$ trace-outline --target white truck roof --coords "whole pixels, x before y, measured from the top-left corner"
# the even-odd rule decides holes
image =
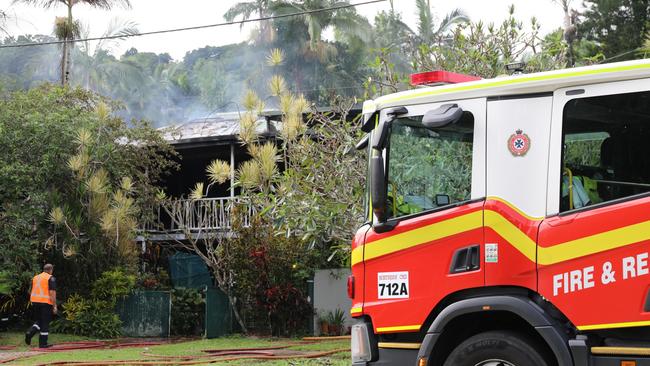
[[[583,67],[530,74],[525,74],[481,80],[464,83],[422,88],[392,94],[364,102],[363,109],[364,115],[389,107],[429,103],[485,97],[493,97],[537,93],[552,92],[557,89],[574,86],[646,78],[650,78],[650,59],[639,60]]]

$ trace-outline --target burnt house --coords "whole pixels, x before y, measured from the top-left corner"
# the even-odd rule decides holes
[[[179,169],[167,177],[162,187],[168,197],[162,205],[154,208],[156,218],[142,229],[140,239],[152,241],[182,240],[187,229],[191,232],[206,228],[204,215],[210,215],[208,230],[228,231],[231,224],[231,211],[232,203],[237,200],[240,192],[233,184],[236,169],[244,162],[250,159],[246,148],[239,139],[239,113],[225,113],[212,117],[193,120],[186,123],[161,128],[165,138],[174,148],[179,156]],[[205,169],[214,160],[221,160],[229,163],[231,168],[230,180],[223,184],[210,186],[205,197],[198,200],[190,199],[189,195],[196,183],[209,181]],[[278,115],[271,113],[259,118],[256,123],[256,131],[261,140],[272,140],[276,138],[280,124]]]
[[[235,112],[219,114],[213,117],[194,120],[183,124],[161,128],[165,138],[178,153],[180,169],[167,178],[163,188],[168,198],[165,202],[166,207],[158,207],[154,208],[156,218],[141,230],[140,240],[157,241],[183,240],[185,231],[195,232],[200,229],[217,230],[227,233],[231,226],[232,204],[241,199],[239,189],[233,186],[235,172],[240,165],[251,158],[248,154],[247,149],[238,138],[240,114]],[[212,185],[204,198],[197,200],[188,197],[197,182],[208,182],[206,168],[215,159],[223,160],[231,164],[230,181],[220,185]],[[256,122],[256,132],[261,140],[275,140],[282,126],[280,112],[274,111],[263,112]],[[356,108],[348,113],[348,118],[356,118],[361,112],[361,108]],[[250,208],[243,219],[246,223],[252,212]],[[170,217],[169,212],[173,212],[175,220]],[[206,228],[205,222],[208,218],[210,223]],[[308,114],[303,117],[308,121]],[[320,112],[328,112],[323,108]]]

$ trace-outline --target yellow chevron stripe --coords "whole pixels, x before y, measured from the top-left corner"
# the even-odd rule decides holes
[[[363,250],[365,246],[366,245],[360,245],[351,251],[351,266],[353,266],[362,262],[363,262]]]
[[[650,221],[643,222],[596,234],[548,247],[538,247],[535,242],[512,223],[497,212],[485,209],[485,226],[492,229],[531,261],[544,265],[550,265],[617,248],[650,239]],[[402,233],[373,242],[372,245],[360,246],[352,251],[352,265],[364,262],[364,246],[365,248],[365,260],[370,260],[450,236],[478,228],[482,226],[483,214],[480,210],[471,213]]]
[[[588,330],[607,329],[616,328],[637,327],[642,326],[650,326],[650,321],[640,321],[638,322],[627,322],[617,323],[599,324],[589,325],[577,326],[578,330],[584,331]]]
[[[488,196],[485,201],[497,201],[507,206],[518,213],[519,214],[524,217],[531,221],[540,221],[544,219],[544,217],[536,217],[530,216],[509,202],[499,197],[493,196]]]
[[[372,242],[372,245],[365,245],[365,260],[369,260],[417,246],[429,242],[478,228],[482,227],[483,217],[482,211],[476,211],[471,213],[433,224],[391,236]],[[363,249],[361,246],[352,251],[352,265],[363,259]]]
[[[485,210],[485,226],[490,228],[493,230],[530,260],[531,262],[536,262],[537,250],[537,243],[520,230],[508,220],[498,213],[490,210]]]
[[[378,327],[377,330],[378,333],[384,332],[399,331],[419,331],[421,326],[422,325],[406,325],[408,326],[403,326],[383,327]]]

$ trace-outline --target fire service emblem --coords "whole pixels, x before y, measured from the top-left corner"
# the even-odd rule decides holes
[[[529,136],[521,130],[516,130],[515,134],[511,135],[508,140],[508,147],[513,156],[523,156],[529,151],[531,142]]]

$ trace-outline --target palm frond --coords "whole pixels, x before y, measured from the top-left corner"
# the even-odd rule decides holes
[[[254,12],[257,11],[257,6],[255,2],[240,2],[229,8],[223,16],[226,21],[231,22],[236,18],[241,17],[243,21],[249,19]]]
[[[350,9],[344,9],[339,11],[332,17],[331,22],[335,29],[345,35],[358,38],[365,42],[370,41],[372,34],[372,26],[365,17]]]
[[[30,5],[40,6],[44,8],[50,8],[60,4],[62,5],[66,5],[66,0],[13,0],[11,4],[17,4],[22,3]]]
[[[111,10],[116,6],[120,6],[126,9],[131,9],[131,4],[130,0],[75,0],[74,4],[81,3],[88,5],[92,7],[98,8],[106,10]],[[69,1],[71,0],[62,0],[64,1]],[[52,1],[48,0],[46,1]]]
[[[469,17],[462,9],[456,8],[450,12],[444,17],[435,33],[436,36],[440,36],[443,33],[449,30],[452,26],[457,24],[469,22]]]
[[[434,23],[430,4],[429,0],[416,0],[416,5],[418,17],[417,29],[419,35],[423,40],[427,41],[431,40],[433,36],[432,32]]]
[[[95,55],[100,50],[105,50],[112,53],[114,47],[118,45],[123,40],[131,36],[139,33],[138,24],[133,21],[121,19],[116,17],[111,20],[102,36],[103,39],[97,43],[94,53]]]

